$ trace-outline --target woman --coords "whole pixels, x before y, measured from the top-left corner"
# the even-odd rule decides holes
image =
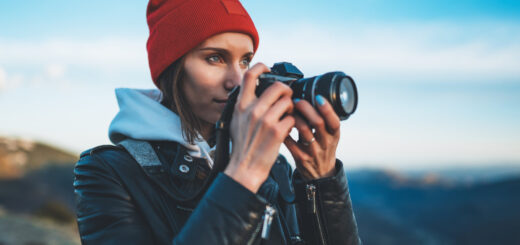
[[[258,34],[250,17],[238,1],[224,0],[170,0],[152,1],[148,4],[147,17],[151,33],[147,45],[152,79],[160,90],[142,90],[120,89],[116,90],[120,111],[110,125],[109,136],[116,146],[100,146],[84,152],[76,165],[74,186],[77,199],[78,224],[82,242],[88,244],[360,244],[342,163],[334,157],[339,137],[339,120],[328,102],[321,97],[316,98],[319,103],[317,110],[305,101],[291,101],[291,88],[281,83],[274,83],[258,99],[254,92],[258,75],[270,71],[264,64],[248,65],[258,46]],[[232,150],[230,160],[224,172],[219,174],[201,198],[192,201],[189,197],[200,191],[213,166],[214,126],[221,114],[229,92],[239,84],[241,88],[231,124]],[[278,152],[283,141],[295,159],[297,168],[293,175],[290,165]],[[288,133],[295,126],[299,132],[300,138],[297,143]],[[303,116],[295,116],[295,110]]]

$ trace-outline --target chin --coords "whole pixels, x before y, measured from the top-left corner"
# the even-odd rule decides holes
[[[215,125],[218,120],[219,120],[222,113],[222,112],[223,111],[218,108],[214,110],[207,110],[202,112],[202,111],[196,114],[196,115],[199,119],[205,123],[213,125]]]
[[[212,125],[216,124],[216,122],[220,119],[220,115],[217,116],[219,117],[216,117],[211,120],[209,120],[209,123],[214,124]]]
[[[215,125],[216,123],[220,118],[220,114],[214,116],[212,116],[201,118],[202,120],[203,121],[209,124]]]

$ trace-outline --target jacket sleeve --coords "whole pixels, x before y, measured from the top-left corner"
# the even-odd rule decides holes
[[[264,199],[259,196],[254,194],[237,182],[223,173],[219,174],[197,206],[179,234],[175,238],[173,244],[248,244],[257,237],[261,227],[261,223],[267,203]],[[200,235],[202,230],[205,235]]]
[[[78,226],[83,244],[155,244],[154,236],[148,224],[137,208],[117,175],[101,158],[96,158],[95,154],[82,157],[76,165],[74,185],[77,201]],[[258,234],[267,202],[221,172],[214,181],[178,234],[172,238],[172,244],[246,244],[250,239],[254,239]]]
[[[110,167],[106,166],[103,161],[91,155],[87,155],[82,157],[76,164],[74,171],[74,189],[76,197],[76,209],[78,225],[82,244],[154,244],[150,229],[140,213],[136,211],[136,207],[119,179]]]
[[[293,178],[293,184],[296,194],[296,203],[299,219],[301,233],[306,244],[335,244],[354,245],[361,244],[348,188],[347,179],[341,161],[336,160],[336,174],[331,177],[309,181],[305,181],[296,169]]]

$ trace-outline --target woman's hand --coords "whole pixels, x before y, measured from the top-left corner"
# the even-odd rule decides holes
[[[297,143],[289,134],[284,142],[295,160],[297,168],[303,177],[308,180],[329,177],[335,174],[336,150],[340,136],[340,121],[329,102],[319,94],[316,98],[317,106],[318,111],[308,102],[304,100],[295,100],[295,108],[303,116],[295,115],[296,123],[296,127],[299,133],[299,140]]]
[[[237,99],[231,125],[232,152],[230,162],[224,172],[226,174],[253,192],[256,193],[262,183],[266,180],[271,169],[279,153],[280,146],[295,124],[295,119],[291,115],[294,105],[291,99],[292,91],[287,85],[277,82],[266,89],[259,98],[256,97],[255,90],[258,77],[261,73],[269,72],[269,68],[262,64],[257,64],[245,73],[241,89]]]

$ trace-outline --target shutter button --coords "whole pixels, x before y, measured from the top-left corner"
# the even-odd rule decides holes
[[[188,173],[190,169],[189,168],[187,165],[183,164],[182,163],[179,167],[179,170],[183,173]]]

